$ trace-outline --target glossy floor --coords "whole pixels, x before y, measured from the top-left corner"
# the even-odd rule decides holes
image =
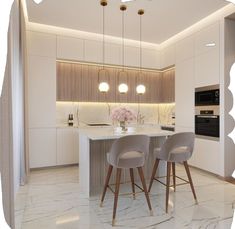
[[[138,194],[136,200],[132,200],[131,196],[121,196],[119,199],[116,226],[113,228],[142,228],[155,229],[176,228],[180,229],[187,228],[199,229],[208,228],[218,228],[225,229],[231,227],[235,201],[235,185],[220,180],[203,172],[191,168],[192,176],[198,198],[199,204],[195,205],[189,185],[178,186],[175,194],[172,190],[170,196],[170,210],[169,214],[165,214],[164,210],[165,202],[165,187],[155,181],[150,197],[154,210],[154,216],[150,216],[143,193]],[[99,207],[99,196],[88,199],[79,191],[78,171],[78,167],[69,167],[65,168],[51,169],[32,172],[30,178],[29,184],[21,188],[16,201],[16,228],[29,229],[105,229],[112,228],[111,224],[113,201],[113,195],[109,192],[105,200],[103,208]],[[181,176],[185,177],[185,173],[183,167],[177,166],[177,174]],[[130,188],[130,184],[126,184],[122,186],[121,191],[125,191]]]

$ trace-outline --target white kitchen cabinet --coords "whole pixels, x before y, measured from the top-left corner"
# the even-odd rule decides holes
[[[140,53],[139,48],[135,47],[127,46],[125,46],[124,53],[125,51],[124,60],[125,61],[124,65],[134,67],[139,67],[140,65]]]
[[[106,64],[121,65],[122,61],[121,63],[121,55],[122,57],[121,52],[122,50],[120,45],[107,43],[105,45],[105,62]]]
[[[194,57],[195,53],[195,39],[193,34],[192,36],[186,37],[186,38],[181,40],[176,43],[176,63],[179,63],[186,60]]]
[[[144,68],[148,68],[159,69],[160,67],[160,54],[157,50],[151,49],[149,49],[143,48],[142,59],[142,64]]]
[[[73,60],[82,61],[84,60],[84,40],[76,38],[70,37],[61,36],[57,36],[57,59]]]
[[[85,40],[84,47],[84,60],[87,62],[102,63],[103,59],[102,58],[102,42],[89,40]]]
[[[38,56],[29,56],[28,69],[28,110],[29,124],[29,128],[41,128],[56,127],[56,63],[55,58],[51,58]]]
[[[170,45],[172,46],[165,47],[161,52],[161,68],[165,68],[170,66],[175,65],[175,45]]]
[[[196,138],[195,140],[195,144],[194,151],[192,157],[189,161],[189,164],[196,167],[210,172],[216,174],[221,175],[220,172],[220,160],[219,162],[220,154],[220,142],[211,140]]]
[[[49,57],[56,57],[56,35],[49,34],[45,33],[30,31],[28,31],[27,34],[27,47],[28,55],[35,55]]]
[[[38,168],[52,166],[56,166],[56,128],[42,128],[40,129],[30,129],[29,132],[29,154],[30,168]]]
[[[195,34],[195,55],[198,56],[202,54],[203,53],[210,51],[214,49],[218,49],[220,45],[220,26],[219,22],[217,22],[207,27],[206,27]],[[207,47],[206,44],[213,44],[211,43],[215,43],[215,46],[211,47]]]
[[[193,128],[194,126],[194,59],[192,58],[180,63],[179,62],[176,66],[175,83],[175,101],[176,105],[175,109],[176,121],[176,128]]]
[[[195,57],[195,87],[201,87],[211,85],[219,84],[220,82],[220,53],[218,48],[212,50]]]
[[[79,159],[79,139],[78,132],[76,128],[69,127],[67,128],[57,128],[57,165],[62,165],[77,164]]]

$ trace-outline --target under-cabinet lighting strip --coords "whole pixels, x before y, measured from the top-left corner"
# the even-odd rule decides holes
[[[77,64],[81,64],[91,66],[98,66],[103,67],[101,66],[110,67],[117,68],[121,68],[123,67],[119,65],[103,64],[105,65],[98,63],[87,62],[79,61],[74,61],[59,59],[57,59],[56,62],[69,63]],[[146,71],[162,73],[167,71],[175,69],[175,65],[173,65],[166,68],[160,69],[145,68],[142,68],[142,70]],[[137,67],[130,67],[126,66],[123,68],[131,70],[139,70],[139,68]]]

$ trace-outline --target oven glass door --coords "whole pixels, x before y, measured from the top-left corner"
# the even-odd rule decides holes
[[[219,137],[219,116],[215,116],[197,115],[195,117],[195,134],[198,135],[208,136],[215,137]]]

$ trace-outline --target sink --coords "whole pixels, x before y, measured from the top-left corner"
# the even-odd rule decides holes
[[[89,123],[86,125],[91,126],[99,126],[97,127],[102,126],[112,126],[110,124],[104,123]]]

